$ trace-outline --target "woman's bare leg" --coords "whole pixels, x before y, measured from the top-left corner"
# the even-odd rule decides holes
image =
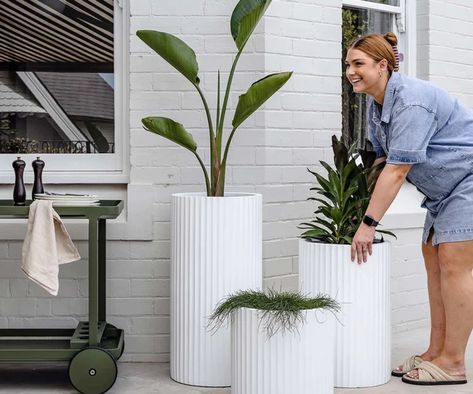
[[[427,274],[431,324],[430,341],[428,350],[420,355],[423,360],[430,361],[440,355],[444,345],[446,324],[445,311],[441,291],[441,273],[438,254],[439,246],[437,245],[433,246],[431,241],[433,235],[433,231],[431,231],[427,244],[422,243],[422,250]]]
[[[443,303],[445,310],[446,322],[445,341],[441,354],[431,361],[451,375],[465,376],[465,352],[469,337],[473,328],[473,241],[441,243],[438,250],[439,263],[441,274],[441,291]],[[417,371],[413,371],[408,375],[417,378]]]
[[[418,354],[424,361],[430,361],[437,357],[441,354],[443,348],[445,336],[445,312],[441,295],[441,278],[438,254],[438,245],[433,246],[431,241],[433,235],[433,231],[431,231],[426,245],[422,241],[422,251],[427,274],[431,324],[430,341],[428,349],[424,353]],[[403,369],[401,364],[397,369],[399,372]]]

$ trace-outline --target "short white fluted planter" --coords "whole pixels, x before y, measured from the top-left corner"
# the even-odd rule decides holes
[[[232,394],[332,394],[334,390],[334,353],[335,335],[334,328],[335,318],[333,312],[320,310],[309,310],[304,312],[305,322],[299,323],[295,332],[279,331],[269,338],[261,318],[261,311],[248,308],[241,308],[232,315]]]
[[[218,303],[228,295],[242,289],[262,289],[262,196],[258,194],[228,193],[225,197],[208,197],[204,194],[196,193],[182,193],[172,195],[171,304],[171,349],[170,370],[171,378],[181,383],[192,385],[217,387],[231,385],[231,342],[230,327],[222,328],[215,333],[209,332],[207,326],[209,317]]]
[[[336,325],[335,386],[350,388],[375,386],[387,383],[390,379],[391,359],[391,314],[390,291],[390,244],[386,242],[374,244],[372,254],[366,263],[359,265],[350,259],[350,245],[338,245],[310,242],[300,238],[299,245],[299,286],[302,293],[313,296],[321,292],[329,295],[341,304],[341,311],[338,315],[340,321]]]

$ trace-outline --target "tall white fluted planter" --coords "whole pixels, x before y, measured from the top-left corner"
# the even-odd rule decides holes
[[[309,310],[304,312],[305,322],[299,324],[295,332],[285,332],[279,331],[269,338],[261,318],[261,311],[248,308],[241,308],[234,313],[232,320],[232,394],[332,394],[334,390],[334,351],[335,337],[334,326],[335,318],[332,312],[320,310]]]
[[[223,327],[215,333],[210,333],[207,327],[209,317],[218,303],[225,297],[238,290],[255,289],[262,289],[262,196],[258,194],[227,193],[225,197],[210,197],[197,193],[182,193],[172,195],[171,302],[171,361],[170,366],[171,378],[181,383],[199,386],[229,386],[231,382],[230,328]]]
[[[386,242],[373,244],[373,252],[366,263],[359,265],[350,259],[350,245],[338,245],[308,242],[302,238],[299,242],[299,285],[302,293],[314,296],[320,292],[330,295],[341,304],[340,322],[336,324],[335,386],[351,388],[374,386],[384,384],[390,380],[391,354],[390,260],[390,244]]]

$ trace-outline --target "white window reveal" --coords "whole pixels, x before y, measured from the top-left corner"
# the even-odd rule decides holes
[[[342,37],[342,107],[343,133],[352,141],[357,140],[362,147],[366,138],[366,105],[367,99],[364,94],[354,94],[351,85],[345,77],[345,65],[346,47],[352,39],[358,36],[371,33],[379,33],[383,34],[389,31],[394,32],[398,38],[398,48],[400,55],[400,72],[415,76],[415,40],[408,40],[409,36],[415,35],[415,2],[410,2],[410,8],[406,10],[407,0],[343,0]]]
[[[8,182],[11,178],[11,162],[19,155],[28,163],[40,155],[46,163],[49,181],[62,182],[125,182],[127,178],[127,139],[128,111],[125,96],[127,88],[127,75],[126,68],[128,33],[127,26],[129,19],[125,1],[111,0],[84,1],[80,0],[56,1],[44,2],[0,2],[0,182]]]
[[[394,32],[398,38],[398,48],[401,58],[399,72],[416,77],[416,2],[409,0],[376,0],[371,1],[357,0],[342,0],[343,6],[343,49],[344,49],[352,37],[360,34]],[[423,197],[411,184],[404,184],[400,192],[382,220],[385,229],[413,228],[421,228],[424,220],[425,212],[420,206]],[[342,94],[343,133],[353,140],[357,138],[359,145],[363,145],[366,138],[366,99],[365,95],[353,93],[351,85],[346,80],[344,63],[346,52],[343,50],[342,67],[343,71]]]

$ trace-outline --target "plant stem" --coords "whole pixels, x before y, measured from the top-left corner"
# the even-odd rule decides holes
[[[226,145],[222,162],[222,167],[226,162],[228,153],[231,142],[233,138],[234,134],[235,133],[237,129],[235,128],[233,128],[231,132],[227,142]]]
[[[221,83],[220,76],[220,70],[218,70],[217,90],[217,107],[216,116],[216,120],[217,134],[218,132],[219,121],[220,113],[220,81]]]
[[[217,125],[216,136],[216,148],[217,154],[220,158],[222,143],[224,122],[226,110],[227,106],[232,82],[234,74],[238,61],[243,49],[243,46],[234,59],[227,83],[226,90],[222,107],[220,112],[219,121]],[[231,140],[236,129],[233,129],[229,137],[225,150],[224,156],[220,165],[217,178],[215,191],[215,196],[223,196],[224,194],[225,177],[226,163],[226,159],[228,152],[229,143]]]
[[[216,149],[215,138],[212,120],[209,108],[207,102],[198,84],[194,84],[203,102],[207,118],[209,131],[210,149],[210,160],[211,176],[211,180],[210,195],[214,195],[220,168],[220,155]]]
[[[223,197],[223,188],[225,181],[225,174],[227,157],[232,139],[237,129],[233,128],[229,136],[228,140],[226,144],[224,153],[221,166],[221,171],[220,171],[218,180],[217,185],[219,191],[221,188],[222,194]]]
[[[197,152],[193,152],[195,155],[200,164],[204,174],[206,186],[207,196],[211,196],[211,191],[210,184],[209,180],[208,173],[205,166]]]
[[[244,47],[242,47],[236,56],[233,62],[232,67],[228,79],[223,103],[220,115],[219,123],[217,126],[217,134],[216,138],[217,150],[220,154],[221,150],[224,122],[227,105],[229,97],[230,90],[233,78],[237,63]]]
[[[212,144],[214,137],[213,125],[211,116],[207,102],[204,95],[199,86],[200,85],[194,84],[202,100],[205,110],[207,118],[209,130],[209,135],[211,140],[211,144]]]

